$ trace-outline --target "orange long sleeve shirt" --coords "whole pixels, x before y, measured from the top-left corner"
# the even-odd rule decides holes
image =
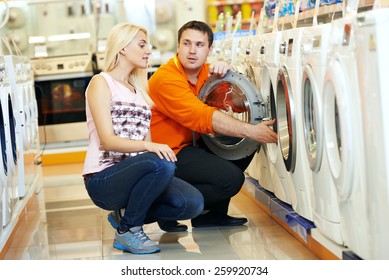
[[[149,80],[149,89],[150,95],[156,106],[152,110],[151,135],[153,142],[168,144],[173,149],[176,154],[184,147],[193,144],[193,131],[197,132],[195,137],[198,138],[200,133],[206,134],[209,133],[215,134],[212,127],[212,115],[217,109],[204,104],[198,97],[201,88],[208,78],[209,68],[208,64],[203,65],[198,77],[196,86],[190,83],[177,57],[174,57],[156,71]]]

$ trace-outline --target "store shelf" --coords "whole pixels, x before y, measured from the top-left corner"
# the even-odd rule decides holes
[[[343,3],[338,3],[336,4],[326,5],[319,7],[317,14],[317,18],[319,23],[327,22],[331,22],[333,19],[338,18],[343,16]],[[300,12],[297,18],[297,26],[302,25],[311,24],[315,15],[315,9],[307,10],[306,11]],[[292,24],[296,19],[295,15],[287,15],[289,16],[280,17],[278,20],[278,30],[287,29],[289,24]],[[262,25],[263,30],[265,31],[273,29],[274,20],[271,18],[264,21]],[[358,11],[363,11],[371,9],[373,4],[368,0],[359,5]]]
[[[329,22],[336,18],[342,17],[344,7],[343,3],[338,3],[336,4],[326,5],[319,7],[317,14],[318,23]],[[297,26],[302,25],[302,26],[312,24],[315,14],[315,10],[311,9],[299,13],[296,24]],[[235,1],[231,0],[229,1],[212,1],[208,2],[208,8],[214,6],[232,5],[236,4],[257,3],[264,5],[264,1],[240,1],[242,0]],[[277,29],[279,30],[291,28],[292,24],[296,19],[295,15],[287,15],[278,19],[277,25]],[[373,5],[373,0],[366,0],[364,1],[360,1],[358,12],[364,11],[372,9]],[[263,32],[268,32],[272,30],[274,22],[273,18],[268,18],[262,22],[262,26]],[[242,20],[242,29],[248,29],[250,25],[250,19],[244,18]],[[213,19],[213,20],[208,17],[208,22],[212,27],[216,27],[217,20]],[[255,13],[255,22],[257,25],[259,17],[259,13]]]
[[[252,0],[216,0],[214,1],[208,1],[207,5],[210,6],[215,6],[228,5],[241,4],[250,3],[248,4],[262,2],[264,1]]]
[[[215,0],[217,1],[207,1],[207,21],[209,25],[215,29],[219,14],[223,12],[225,16],[228,12],[233,18],[233,24],[235,24],[235,18],[238,12],[241,12],[242,16],[242,20],[241,24],[243,29],[249,29],[251,21],[252,13],[254,13],[254,16],[257,22],[263,5],[264,1],[242,0],[233,0],[221,1]],[[223,23],[226,25],[226,22]]]

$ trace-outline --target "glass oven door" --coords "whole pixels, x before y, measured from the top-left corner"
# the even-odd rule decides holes
[[[86,123],[85,100],[85,91],[93,74],[84,72],[78,73],[59,75],[43,76],[35,78],[35,91],[38,107],[38,115],[39,129],[41,144],[64,144],[70,142],[85,142],[88,138]]]

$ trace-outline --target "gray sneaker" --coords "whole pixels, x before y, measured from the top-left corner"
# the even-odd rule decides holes
[[[114,248],[135,254],[148,254],[160,252],[160,248],[159,248],[157,243],[153,241],[146,235],[141,227],[138,227],[132,231],[127,231],[126,233],[120,234],[116,231],[114,240],[113,245]]]

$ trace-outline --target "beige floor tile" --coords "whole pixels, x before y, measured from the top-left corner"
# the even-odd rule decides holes
[[[188,227],[188,232],[180,233],[166,233],[159,228],[157,223],[145,225],[144,229],[151,239],[159,242],[161,249],[160,253],[148,255],[135,255],[117,250],[112,246],[114,235],[114,230],[106,219],[109,212],[98,208],[90,200],[80,177],[82,166],[81,164],[47,167],[43,168],[45,176],[44,186],[31,205],[27,214],[21,221],[12,243],[4,258],[9,260],[28,259],[52,260],[83,259],[98,260],[102,259],[125,260],[224,260],[252,259],[263,260],[318,259],[315,255],[283,228],[260,208],[253,200],[242,193],[237,194],[232,200],[229,210],[229,215],[247,217],[249,221],[245,226],[219,228],[215,227],[205,228],[192,228],[189,220],[183,221]]]

